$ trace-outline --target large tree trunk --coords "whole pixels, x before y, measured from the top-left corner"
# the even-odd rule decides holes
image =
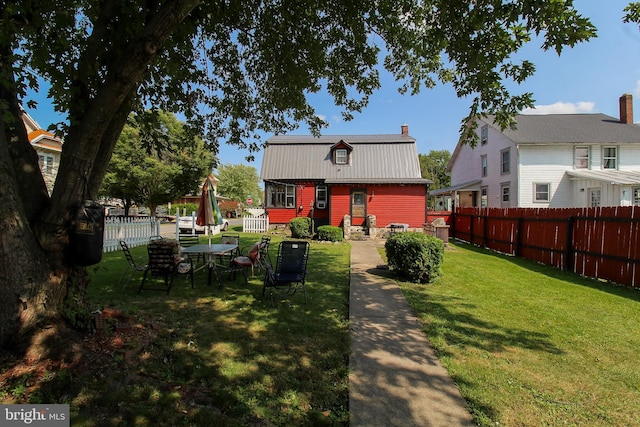
[[[197,4],[199,0],[167,2],[129,46],[118,47],[130,53],[124,62],[102,65],[109,71],[98,87],[90,87],[88,82],[99,80],[98,76],[86,76],[85,71],[94,69],[91,54],[79,64],[70,110],[70,124],[64,143],[61,161],[53,192],[50,200],[38,165],[38,157],[28,141],[21,119],[16,88],[0,88],[0,101],[10,106],[14,122],[6,122],[0,114],[0,230],[1,236],[0,249],[0,346],[16,341],[44,344],[36,350],[36,357],[52,357],[51,348],[66,350],[74,347],[47,345],[52,340],[62,343],[68,330],[64,326],[63,320],[71,321],[72,326],[81,326],[90,320],[85,298],[88,276],[85,268],[74,266],[67,257],[69,216],[72,206],[85,198],[96,196],[115,144],[130,111],[132,100],[148,66],[167,37]],[[0,72],[11,72],[11,42],[0,46]],[[32,339],[34,334],[45,330],[47,341]],[[107,43],[97,37],[89,43]]]

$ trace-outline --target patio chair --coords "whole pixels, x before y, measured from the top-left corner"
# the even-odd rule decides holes
[[[224,233],[221,235],[220,244],[232,244],[237,245],[237,249],[232,252],[227,252],[223,254],[218,254],[219,264],[224,265],[230,266],[231,260],[240,255],[240,235],[237,233]]]
[[[143,289],[152,290],[165,290],[168,295],[175,279],[178,274],[188,274],[190,277],[192,289],[194,285],[193,278],[193,264],[191,259],[181,257],[178,252],[177,242],[165,240],[155,240],[150,242],[147,247],[149,258],[148,268],[145,272],[138,292],[139,294]],[[156,283],[149,286],[145,286],[150,271],[152,277],[161,278],[164,282],[160,284]]]
[[[184,248],[194,246],[199,244],[199,236],[192,234],[178,234],[178,241],[181,249]],[[194,261],[194,265],[198,265],[201,259],[204,261],[204,257],[200,254],[193,254],[189,255],[183,254],[184,257],[188,257]]]
[[[309,243],[305,241],[293,240],[285,240],[279,244],[275,270],[269,263],[265,264],[266,271],[263,288],[263,299],[268,288],[269,290],[272,306],[274,291],[284,291],[291,296],[299,289],[303,290],[305,305],[307,302],[306,289],[305,285],[306,269],[309,252]]]
[[[237,271],[242,270],[244,278],[245,285],[248,285],[248,272],[251,268],[251,275],[254,276],[255,267],[262,271],[266,271],[266,263],[270,264],[268,251],[271,237],[267,236],[263,236],[260,241],[255,243],[248,252],[247,255],[241,255],[237,256],[231,260],[231,272],[234,279]]]
[[[145,272],[148,268],[148,264],[140,264],[136,262],[130,251],[128,244],[124,240],[120,240],[119,243],[127,261],[127,266],[125,270],[121,276],[118,285],[120,284],[125,277],[128,277],[123,287],[127,287],[133,278],[136,272]]]

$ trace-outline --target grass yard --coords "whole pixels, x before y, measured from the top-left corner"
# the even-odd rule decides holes
[[[93,279],[87,294],[93,306],[117,309],[115,317],[107,318],[106,330],[86,340],[94,352],[87,360],[71,369],[47,372],[40,376],[38,390],[27,395],[28,386],[36,381],[33,375],[27,375],[6,386],[2,392],[2,401],[70,403],[73,426],[259,426],[348,425],[348,358],[349,354],[348,299],[350,246],[346,244],[324,244],[312,242],[308,267],[307,283],[308,305],[301,294],[279,296],[272,307],[268,296],[262,299],[262,281],[257,272],[246,287],[240,273],[234,282],[225,275],[225,289],[207,285],[206,271],[196,273],[194,290],[185,276],[178,277],[169,295],[161,291],[144,290],[138,295],[139,274],[126,289],[117,283],[126,264],[121,251],[106,254],[99,265],[92,267]],[[259,234],[241,234],[241,246],[249,247],[261,238]],[[146,246],[132,248],[133,257],[146,258]],[[271,251],[274,263],[280,236],[273,236]]]
[[[446,251],[442,276],[430,285],[400,284],[410,304],[422,320],[426,334],[459,387],[479,425],[486,426],[640,426],[640,334],[637,329],[640,318],[640,295],[637,291],[580,277],[520,259],[496,254],[465,245],[450,244]]]

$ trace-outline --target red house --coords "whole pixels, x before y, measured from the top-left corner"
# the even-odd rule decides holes
[[[391,224],[405,224],[410,228],[421,228],[426,220],[426,206],[428,186],[432,181],[422,178],[415,139],[408,135],[408,125],[403,125],[401,134],[359,135],[327,135],[319,137],[301,135],[274,136],[268,139],[263,158],[261,176],[265,186],[265,204],[271,224],[287,224],[292,218],[304,216],[313,218],[316,227],[322,225],[344,226],[345,216],[352,226],[385,227]]]

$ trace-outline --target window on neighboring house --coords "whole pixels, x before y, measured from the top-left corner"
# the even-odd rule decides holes
[[[500,153],[501,157],[501,174],[506,174],[510,173],[510,151],[511,150],[507,149],[506,150],[502,150]]]
[[[488,206],[488,189],[486,186],[482,186],[484,187],[481,187],[481,207],[483,207],[483,208]]]
[[[295,185],[287,184],[282,184],[266,183],[267,207],[278,208],[295,208]]]
[[[589,207],[600,207],[601,205],[601,189],[599,188],[592,188],[590,189],[589,190]]]
[[[603,158],[602,165],[603,169],[617,169],[618,165],[617,152],[618,152],[617,147],[603,147]]]
[[[348,164],[348,153],[347,149],[337,149],[334,151],[335,159],[335,163],[338,164]]]
[[[488,141],[488,125],[484,125],[481,129],[481,145],[486,145]]]
[[[501,203],[502,207],[509,207],[510,201],[510,184],[508,183],[505,183],[501,184]]]
[[[481,158],[481,165],[482,177],[486,177],[487,175],[487,155],[482,155]]]
[[[534,183],[534,202],[550,202],[550,183]]]
[[[579,146],[575,148],[575,158],[574,167],[577,169],[585,168],[589,168],[590,164],[589,159],[589,146]]]
[[[319,209],[325,209],[327,204],[327,186],[325,185],[317,185],[316,188],[316,207]]]
[[[43,174],[49,175],[53,174],[53,167],[54,157],[50,156],[39,155],[39,162],[40,168]]]
[[[636,206],[640,206],[640,187],[635,187],[637,188],[633,188],[633,205]]]

